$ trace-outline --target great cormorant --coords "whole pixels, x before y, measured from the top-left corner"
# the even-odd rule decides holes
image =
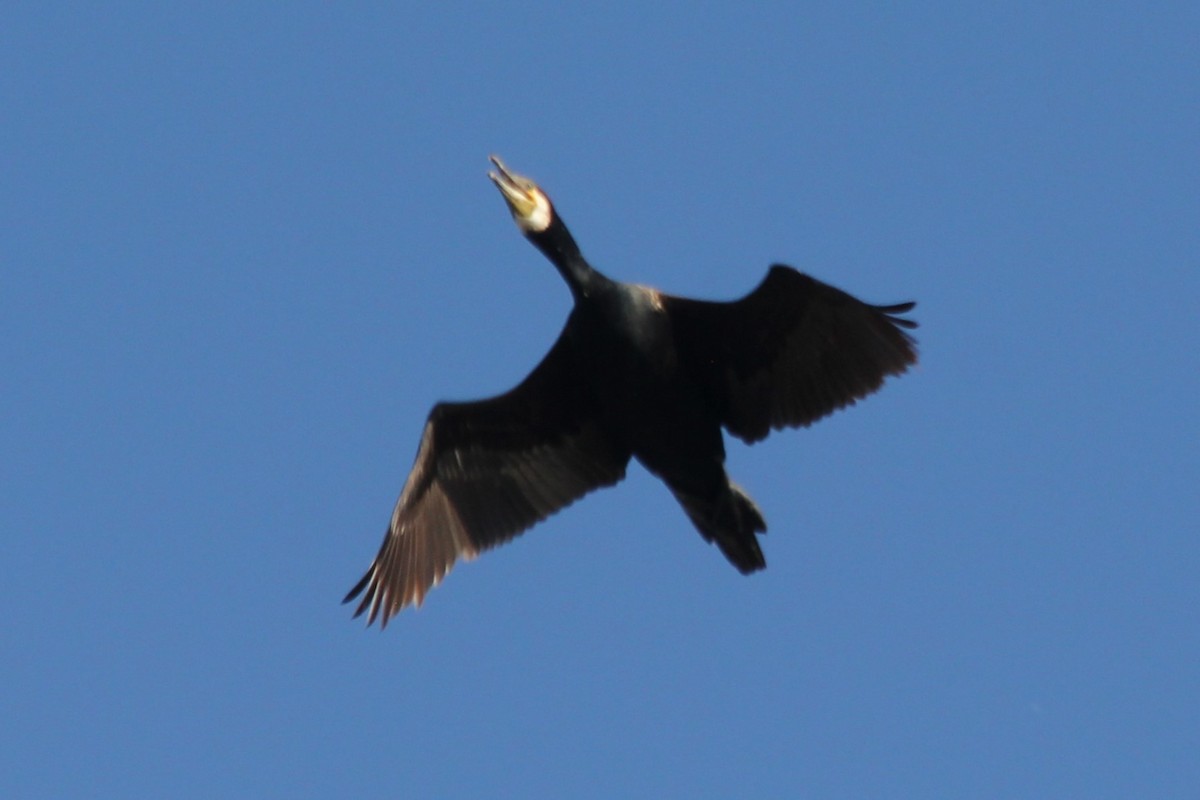
[[[744,575],[766,567],[756,536],[767,528],[758,507],[725,473],[722,428],[749,444],[761,440],[773,429],[807,425],[877,390],[887,376],[902,374],[917,358],[912,338],[903,331],[917,324],[902,317],[915,303],[872,306],[786,266],[774,265],[757,289],[736,302],[710,302],[671,296],[652,288],[613,281],[590,266],[545,193],[533,181],[513,173],[494,155],[490,175],[523,233],[553,263],[571,290],[575,304],[557,341],[535,369],[514,389],[493,399],[435,404],[425,425],[415,463],[395,507],[382,545],[369,570],[345,598],[346,603],[363,594],[355,616],[369,611],[369,623],[380,616],[382,624],[408,604],[418,604],[460,558],[469,558],[508,540],[591,491],[621,481],[631,455],[667,485],[702,536],[719,547],[729,561]]]

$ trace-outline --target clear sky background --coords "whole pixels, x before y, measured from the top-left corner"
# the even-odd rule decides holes
[[[0,14],[0,603],[0,795],[4,797],[715,797],[1194,798],[1200,793],[1200,19],[1195,3],[818,4],[513,4],[6,4]],[[731,441],[729,468],[767,515],[767,571],[745,579],[699,537],[664,488],[637,466],[621,486],[589,497],[506,547],[457,568],[420,609],[369,631],[338,602],[371,561],[433,402],[493,395],[521,380],[555,339],[571,301],[556,272],[520,236],[485,173],[490,152],[543,183],[593,262],[612,276],[691,296],[730,299],[751,290],[774,260],[789,263],[874,303],[917,299],[921,365],[857,407],[750,448]]]

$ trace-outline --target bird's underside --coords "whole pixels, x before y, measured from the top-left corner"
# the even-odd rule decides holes
[[[534,370],[513,391],[483,401],[437,404],[428,417],[413,468],[398,500],[377,557],[345,601],[362,596],[356,612],[383,623],[409,603],[418,605],[460,558],[470,558],[517,535],[591,491],[620,481],[632,456],[665,482],[695,527],[744,574],[766,566],[756,536],[766,528],[756,504],[725,475],[722,429],[750,444],[776,429],[807,425],[877,390],[888,376],[901,374],[918,358],[907,330],[917,325],[903,316],[914,303],[875,307],[785,266],[774,265],[757,289],[732,303],[692,300],[609,280],[589,266],[541,190],[494,159],[498,172],[491,174],[526,236],[551,259],[571,288],[577,304],[558,340]]]

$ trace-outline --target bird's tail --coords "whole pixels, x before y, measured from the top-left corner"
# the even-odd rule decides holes
[[[730,481],[716,497],[707,497],[674,491],[676,497],[695,526],[707,541],[716,543],[728,560],[744,575],[766,567],[765,560],[757,540],[757,533],[766,531],[766,525],[757,506],[741,488]]]

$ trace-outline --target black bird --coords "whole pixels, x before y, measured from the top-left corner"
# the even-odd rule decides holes
[[[490,175],[523,233],[556,267],[573,294],[574,307],[561,334],[538,366],[515,389],[491,399],[434,405],[425,426],[415,463],[397,503],[381,547],[371,567],[343,602],[363,596],[355,616],[369,611],[368,625],[381,615],[382,624],[408,604],[418,604],[460,558],[470,558],[517,535],[591,491],[621,481],[631,455],[667,485],[702,536],[719,547],[729,561],[744,575],[766,567],[756,536],[767,528],[757,505],[726,475],[722,427],[749,444],[761,440],[773,429],[807,425],[877,390],[887,376],[901,374],[917,360],[913,339],[903,331],[917,324],[899,316],[915,306],[914,302],[875,307],[786,266],[774,265],[757,289],[735,302],[710,302],[671,296],[652,288],[613,281],[590,266],[546,195],[533,181],[513,173],[494,155]]]

